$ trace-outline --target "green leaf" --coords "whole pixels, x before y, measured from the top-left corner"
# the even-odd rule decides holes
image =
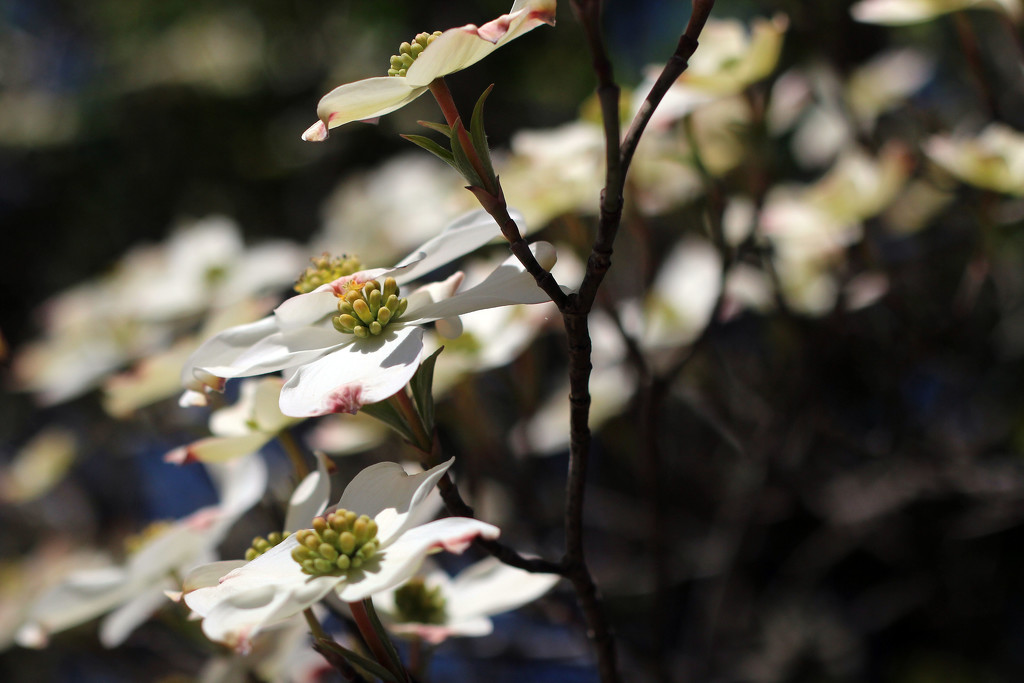
[[[372,627],[378,638],[384,645],[395,671],[404,671],[405,668],[393,643],[389,635],[380,620],[373,605],[371,598],[367,598],[362,601]]]
[[[495,178],[483,121],[483,112],[485,101],[495,86],[491,84],[482,94],[475,105],[471,120],[470,133],[472,143],[483,164],[485,170],[489,176],[488,181],[494,182]]]
[[[442,346],[430,356],[424,360],[410,381],[410,387],[419,413],[422,419],[427,434],[434,434],[434,402],[432,392],[432,383],[435,363],[444,346]]]
[[[426,121],[417,121],[418,124],[422,126],[440,133],[451,139],[452,134],[450,126],[445,124]]]
[[[456,166],[460,172],[470,185],[484,187],[483,181],[473,167],[466,152],[463,148],[459,139],[459,131],[465,129],[460,120],[456,120],[452,138],[452,152]]]
[[[319,646],[329,650],[345,659],[353,665],[362,669],[385,681],[393,683],[397,683],[398,679],[395,674],[379,663],[350,650],[331,640],[323,638],[319,638],[315,641]]]
[[[402,414],[388,401],[381,401],[381,402],[363,405],[360,409],[360,411],[381,422],[392,428],[412,444],[417,442],[410,427]]]
[[[436,142],[426,137],[417,135],[402,135],[403,138],[417,145],[436,156],[462,174],[462,170],[456,164],[452,152],[446,149]]]

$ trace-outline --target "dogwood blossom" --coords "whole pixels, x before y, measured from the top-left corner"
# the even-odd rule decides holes
[[[709,20],[702,33],[701,49],[695,52],[686,70],[668,90],[651,120],[652,128],[665,127],[709,102],[740,93],[749,86],[765,78],[773,72],[778,62],[789,21],[785,15],[777,15],[770,19],[757,18],[748,30],[739,20]],[[661,67],[652,67],[647,70],[644,82],[637,88],[632,107],[637,111],[660,74]]]
[[[236,520],[262,497],[266,486],[267,474],[265,465],[259,457],[252,456],[209,468],[222,496],[219,505],[203,508],[175,522],[157,528],[145,537],[123,565],[113,565],[71,572],[65,580],[40,596],[29,610],[26,621],[18,631],[17,641],[24,646],[42,647],[46,645],[49,635],[73,627],[110,611],[100,628],[100,642],[107,647],[115,647],[162,605],[166,603],[165,591],[176,587],[172,574],[186,572],[203,562],[207,562]]]
[[[447,518],[416,526],[421,507],[431,504],[430,493],[454,460],[450,460],[425,472],[409,476],[398,463],[384,462],[366,468],[349,483],[335,507],[367,516],[376,528],[376,552],[368,554],[363,564],[329,574],[310,576],[293,556],[293,551],[302,550],[296,533],[251,561],[226,573],[221,563],[200,568],[185,579],[184,601],[203,621],[202,630],[212,640],[230,645],[242,651],[247,649],[252,638],[264,628],[287,619],[333,593],[343,602],[356,602],[403,584],[415,574],[428,554],[439,549],[461,553],[476,537],[497,538],[500,530],[490,525],[470,518]]]
[[[295,326],[295,316],[287,314],[288,307],[294,308],[295,304],[286,301],[285,310],[280,309],[272,315],[252,323],[233,326],[211,337],[194,352],[182,368],[181,379],[186,391],[179,401],[182,406],[206,404],[205,393],[208,389],[222,390],[226,376],[244,376],[244,374],[220,375],[202,368],[209,366],[232,366],[252,347],[275,334]],[[397,285],[403,285],[425,275],[449,262],[475,250],[498,236],[499,232],[492,218],[485,211],[479,210],[464,215],[451,222],[440,234],[420,246],[405,258],[392,271]],[[519,226],[522,217],[513,212],[513,217]],[[318,292],[309,293],[321,296],[326,285]],[[327,311],[322,309],[320,316],[326,319]],[[312,317],[305,322],[315,322],[318,318]],[[376,276],[387,270],[379,269]]]
[[[283,303],[269,319],[220,334],[195,352],[186,369],[195,379],[245,377],[283,370],[291,373],[281,392],[280,407],[285,416],[306,417],[338,412],[355,413],[363,405],[387,399],[401,389],[417,371],[424,349],[422,324],[445,320],[456,330],[458,316],[472,311],[518,303],[539,303],[548,299],[516,258],[510,257],[479,284],[459,293],[462,276],[459,272],[445,280],[425,285],[399,300],[398,280],[406,281],[439,265],[436,253],[394,268],[367,270],[344,276]],[[555,262],[554,248],[542,241],[530,247],[540,263],[549,269]]]
[[[1021,5],[1019,0],[862,0],[851,6],[850,11],[854,19],[861,22],[888,25],[900,25],[920,23],[928,21],[942,15],[967,9],[988,9],[1001,10],[1017,20],[1021,15]]]
[[[939,135],[934,136],[925,143],[924,150],[931,160],[961,180],[976,187],[1024,197],[1024,135],[1002,124],[992,123],[975,137]]]
[[[329,129],[354,121],[376,118],[400,108],[426,92],[430,83],[436,79],[461,70],[479,61],[507,43],[542,24],[554,25],[556,0],[516,0],[509,12],[479,27],[471,24],[432,34],[420,34],[413,42],[403,44],[400,54],[392,58],[391,75],[365,79],[337,87],[322,98],[317,109],[319,121],[304,132],[303,139],[309,141],[325,140]]]
[[[557,574],[533,573],[506,565],[491,556],[468,567],[453,577],[436,567],[413,579],[395,591],[378,593],[373,598],[375,606],[391,632],[413,634],[435,645],[452,636],[483,636],[492,633],[493,625],[490,616],[516,609],[538,598],[552,588],[560,578]]]

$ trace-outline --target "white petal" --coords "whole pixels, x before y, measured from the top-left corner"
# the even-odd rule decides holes
[[[185,595],[184,600],[191,609],[204,618],[203,631],[213,640],[244,650],[251,639],[264,627],[292,616],[318,601],[332,589],[343,577],[310,577],[302,573],[300,566],[291,558],[291,550],[298,544],[292,536],[254,560],[222,577],[217,585],[199,588]]]
[[[246,380],[241,383],[238,400],[232,405],[213,411],[209,420],[209,429],[212,434],[221,437],[248,436],[253,432],[253,417],[254,399],[260,382],[256,380]]]
[[[163,606],[171,604],[164,593],[165,589],[173,587],[173,582],[166,580],[147,588],[112,612],[103,620],[99,634],[100,643],[105,647],[112,648],[119,646],[139,625],[148,620],[150,616]]]
[[[18,642],[29,647],[45,646],[47,636],[86,622],[104,613],[131,597],[136,589],[131,582],[129,574],[119,567],[109,567],[93,570],[85,570],[72,573],[64,582],[48,590],[33,603],[25,624],[17,635]]]
[[[426,92],[426,87],[417,87],[407,82],[406,78],[385,76],[365,79],[339,86],[325,95],[320,101],[317,108],[317,116],[330,129],[349,122],[369,119],[381,116],[399,108]]]
[[[360,406],[381,401],[395,394],[410,380],[418,368],[423,349],[422,342],[423,330],[417,327],[399,327],[394,330],[389,329],[377,338],[355,339],[321,358],[300,367],[283,387],[280,402],[281,412],[296,417],[308,417],[337,412],[356,412]]]
[[[481,282],[477,285],[448,299],[421,307],[413,312],[417,320],[432,320],[452,317],[478,310],[500,306],[515,304],[541,303],[550,299],[547,295],[536,283],[533,277],[527,273],[517,258],[511,256]],[[531,244],[531,248],[541,265],[548,269],[554,265],[555,259],[554,247],[545,242]]]
[[[170,452],[164,457],[164,461],[179,464],[183,464],[197,461],[209,463],[222,463],[235,458],[254,453],[273,438],[272,435],[257,433],[233,437],[212,437],[199,440]]]
[[[364,570],[349,571],[348,580],[337,589],[337,595],[342,601],[355,602],[364,599],[375,593],[398,587],[413,577],[428,554],[440,548],[453,552],[461,552],[477,537],[496,539],[500,533],[498,528],[475,519],[454,517],[440,520],[405,531],[390,545],[379,552],[380,559],[378,563],[372,563]]]
[[[223,331],[206,340],[189,358],[182,370],[182,381],[185,386],[191,388],[195,380],[194,370],[203,367],[230,367],[235,359],[261,339],[277,331],[276,323],[272,315],[255,322],[233,327]]]
[[[266,489],[268,475],[265,462],[260,456],[253,454],[246,457],[235,459],[228,463],[217,465],[209,464],[207,468],[219,492],[220,502],[219,509],[225,520],[225,525],[230,525],[235,519],[248,510],[261,499]],[[210,545],[217,543],[213,541]]]
[[[472,252],[500,236],[500,230],[492,217],[483,210],[475,210],[461,216],[444,228],[440,234],[423,244],[399,262],[398,266],[413,266],[394,276],[400,285],[415,280],[460,257]],[[521,230],[525,232],[522,215],[512,210],[510,214]]]
[[[418,317],[416,312],[430,304],[447,299],[453,296],[464,280],[463,272],[458,272],[442,281],[434,282],[423,285],[408,295],[408,308],[404,314],[404,319],[414,320]]]
[[[222,577],[246,564],[246,560],[225,560],[201,565],[190,571],[183,580],[182,589],[184,595],[200,588],[216,586]]]
[[[304,327],[271,334],[261,339],[236,357],[230,366],[207,366],[202,369],[220,377],[242,377],[274,372],[312,361],[340,345],[352,341],[332,328],[322,327]]]
[[[419,509],[425,505],[433,505],[431,494],[437,482],[454,462],[453,458],[425,472],[408,475],[400,464],[389,462],[382,462],[364,469],[347,485],[338,503],[338,507],[369,516],[378,523],[378,540],[385,547],[408,527],[420,520]]]
[[[471,566],[458,574],[452,581],[451,594],[448,601],[447,610],[450,620],[455,622],[481,616],[496,614],[511,610],[531,602],[551,589],[562,578],[555,574],[532,573],[506,565],[491,556]]]
[[[311,473],[297,486],[290,499],[284,527],[286,531],[292,532],[310,527],[312,519],[323,512],[327,506],[330,496],[330,480],[327,468],[327,457],[321,454],[317,454],[317,470]]]
[[[447,30],[425,49],[407,71],[407,79],[411,85],[427,85],[436,78],[461,70],[482,59],[502,45],[544,23],[554,24],[555,0],[533,0],[513,5],[513,11],[479,27],[472,24]]]
[[[258,429],[264,432],[275,434],[298,421],[282,414],[279,405],[280,395],[284,381],[277,377],[270,377],[260,380],[259,386],[253,398],[252,417]]]

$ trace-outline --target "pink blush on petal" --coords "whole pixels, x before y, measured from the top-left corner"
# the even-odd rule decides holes
[[[337,388],[328,396],[325,402],[326,413],[338,413],[343,412],[351,414],[356,414],[363,404],[362,400],[363,386],[359,384],[348,384]]]
[[[481,535],[479,531],[472,531],[457,537],[445,539],[437,545],[446,551],[456,554],[462,554],[480,534]]]

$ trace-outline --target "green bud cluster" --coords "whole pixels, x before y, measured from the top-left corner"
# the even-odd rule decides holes
[[[253,539],[251,546],[245,553],[245,561],[251,561],[265,553],[271,548],[279,544],[286,538],[290,536],[290,532],[272,532],[265,538],[258,536]]]
[[[354,334],[359,337],[366,337],[379,335],[389,323],[403,314],[408,307],[408,299],[399,298],[399,288],[394,278],[387,277],[382,288],[378,281],[374,280],[363,283],[361,288],[352,287],[343,295],[339,295],[338,314],[332,318],[333,326],[340,332]]]
[[[395,591],[394,601],[398,616],[401,621],[407,623],[434,624],[443,624],[446,619],[446,602],[439,585],[429,589],[422,578],[416,577]]]
[[[320,257],[311,257],[311,266],[307,267],[294,286],[294,290],[299,293],[307,293],[322,285],[333,281],[341,277],[353,274],[361,269],[361,264],[358,257],[345,254],[333,258],[325,251]]]
[[[390,59],[390,67],[388,71],[388,76],[406,76],[408,68],[412,65],[415,60],[431,42],[441,35],[442,31],[436,31],[430,34],[424,32],[417,35],[412,42],[403,42],[400,46],[398,55],[393,55]]]
[[[355,512],[339,509],[325,517],[319,516],[313,519],[313,528],[296,532],[295,537],[299,544],[291,553],[293,559],[301,565],[303,573],[314,576],[331,575],[337,576],[352,568],[358,568],[375,555],[379,546],[376,522],[365,515],[357,516]]]

